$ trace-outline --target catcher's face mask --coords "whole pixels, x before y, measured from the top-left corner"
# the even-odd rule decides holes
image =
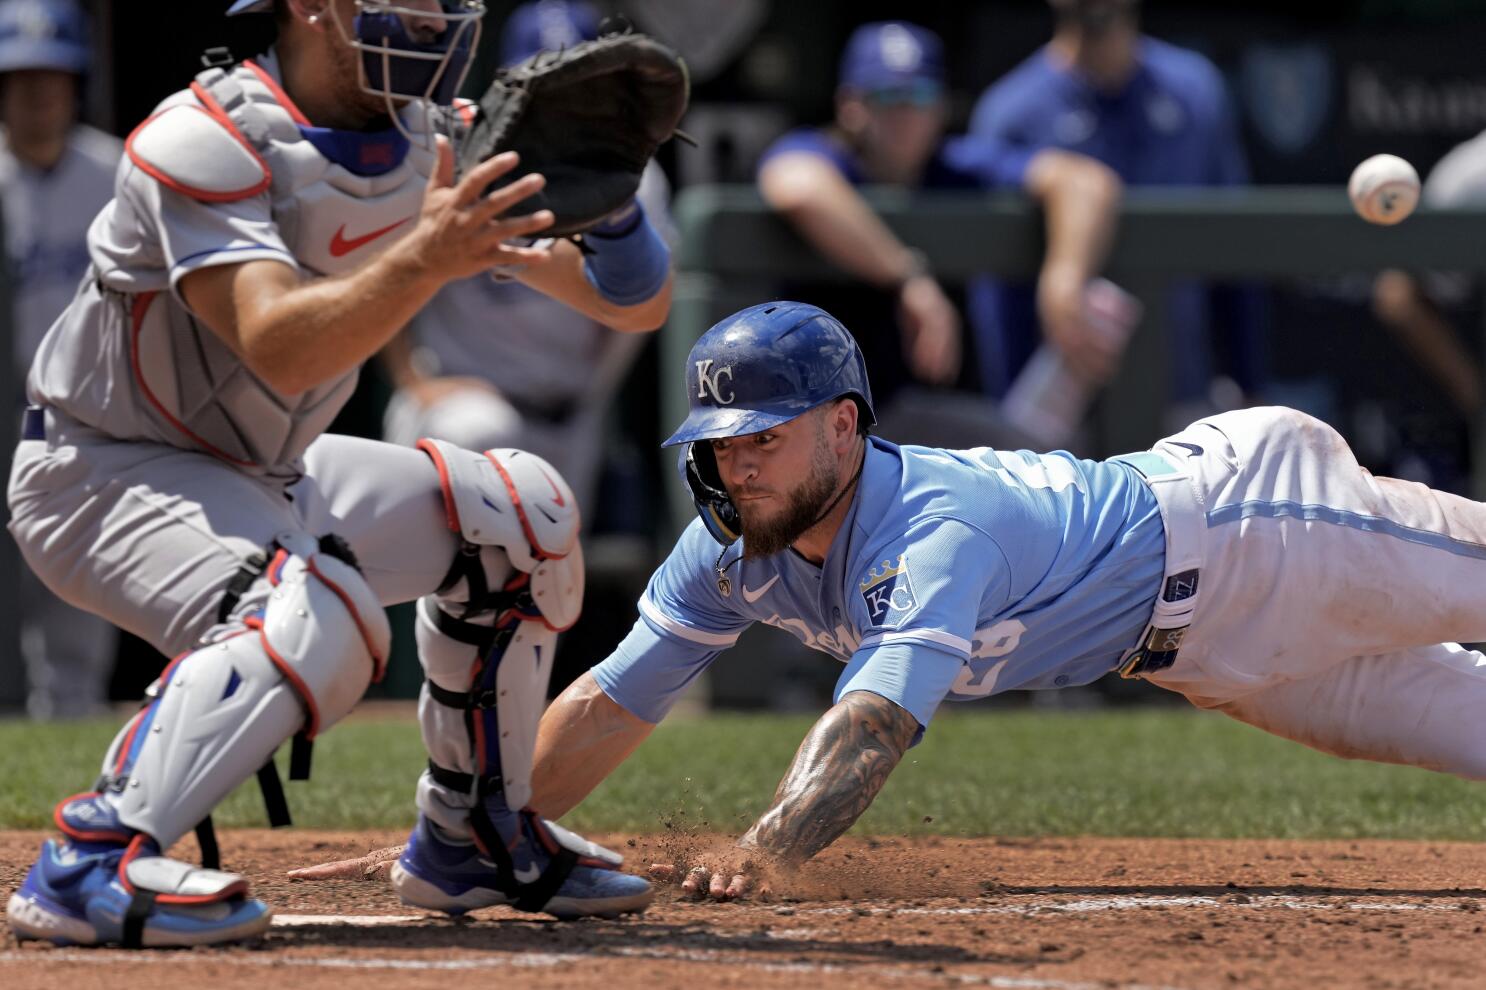
[[[361,88],[388,101],[426,100],[442,105],[451,104],[466,74],[478,42],[485,5],[481,0],[357,0],[355,15],[349,29],[336,14],[336,23],[348,43],[360,53]]]

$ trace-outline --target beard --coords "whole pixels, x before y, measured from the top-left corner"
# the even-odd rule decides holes
[[[835,492],[839,483],[839,473],[822,428],[818,435],[809,476],[800,485],[784,494],[785,504],[773,517],[765,519],[750,518],[749,502],[738,503],[744,545],[743,559],[756,559],[774,555],[788,548],[818,521],[824,508]]]

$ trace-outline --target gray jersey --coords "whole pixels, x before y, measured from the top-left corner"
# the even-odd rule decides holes
[[[123,148],[122,141],[90,127],[78,125],[70,132],[63,155],[54,167],[44,171],[20,162],[0,136],[0,204],[3,208],[6,249],[13,271],[14,357],[18,374],[25,372],[45,332],[68,305],[88,264],[86,237],[90,223],[110,199],[113,179]]]
[[[224,74],[215,69],[167,100],[130,137],[115,179],[114,194],[87,234],[92,273],[42,343],[28,381],[29,398],[119,439],[153,441],[206,452],[255,475],[290,478],[300,474],[299,458],[312,440],[324,431],[355,387],[355,371],[298,395],[282,395],[255,376],[218,336],[194,318],[177,292],[182,276],[202,268],[266,258],[290,265],[305,276],[333,274],[356,267],[414,225],[433,160],[432,150],[396,134],[339,136],[312,127],[279,87],[272,55]],[[425,105],[415,103],[402,110],[402,123],[416,138],[436,123]]]

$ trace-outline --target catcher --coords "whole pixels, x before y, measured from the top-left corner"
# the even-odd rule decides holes
[[[541,459],[510,448],[478,453],[431,440],[414,449],[324,434],[366,361],[448,280],[499,270],[619,330],[648,331],[663,322],[670,300],[669,253],[630,198],[657,143],[670,136],[687,103],[686,73],[674,55],[640,35],[606,38],[503,75],[480,106],[450,107],[474,46],[484,6],[468,0],[237,0],[230,13],[273,12],[279,40],[264,58],[207,70],[131,134],[112,200],[90,230],[91,272],[42,344],[28,380],[29,408],[9,487],[10,527],[29,563],[54,591],[175,655],[144,708],[115,738],[95,785],[56,807],[62,840],[48,840],[7,910],[17,936],[60,943],[168,946],[218,943],[261,934],[271,915],[239,876],[219,871],[209,812],[232,789],[257,773],[274,822],[288,819],[272,756],[292,736],[291,777],[308,776],[311,740],[343,717],[384,669],[390,639],[382,605],[417,599],[419,655],[427,677],[419,710],[431,764],[416,786],[419,816],[397,883],[406,902],[453,913],[495,903],[567,917],[643,910],[652,895],[646,880],[619,872],[620,857],[544,821],[528,808],[532,750],[556,633],[576,620],[583,584],[578,507],[566,482]],[[162,855],[193,827],[202,843],[203,869]],[[568,240],[528,243],[533,234],[599,230],[583,251]],[[461,146],[464,176],[456,180],[452,144]]]

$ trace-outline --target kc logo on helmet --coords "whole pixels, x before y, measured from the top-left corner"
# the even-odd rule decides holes
[[[709,391],[719,405],[728,405],[734,401],[735,394],[731,386],[733,371],[731,366],[722,367],[713,372],[711,369],[715,359],[696,360],[698,383],[697,399],[706,399]],[[728,383],[726,397],[722,391],[722,380],[725,376]]]

